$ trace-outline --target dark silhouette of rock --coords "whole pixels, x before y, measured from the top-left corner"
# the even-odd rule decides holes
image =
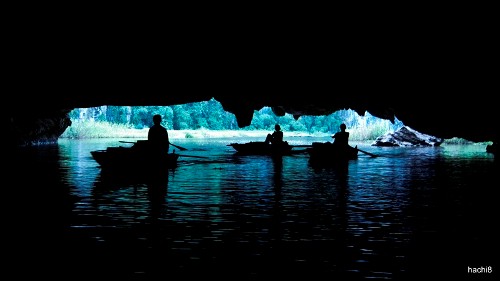
[[[438,146],[445,140],[433,136],[421,133],[412,129],[407,126],[403,126],[395,132],[386,134],[377,138],[372,145],[375,146],[383,146],[387,147],[394,146]]]
[[[200,89],[193,88],[187,93],[180,95],[164,94],[160,95],[155,93],[158,89],[173,90],[174,86],[170,84],[160,86],[149,94],[143,87],[151,83],[139,83],[140,89],[135,90],[126,83],[113,83],[108,87],[114,91],[122,91],[128,95],[115,95],[102,92],[107,88],[100,84],[93,87],[85,95],[70,92],[65,88],[63,96],[50,93],[27,98],[23,95],[10,95],[3,112],[2,124],[7,131],[7,141],[13,145],[46,143],[47,140],[55,142],[70,124],[69,112],[75,108],[86,108],[106,105],[131,106],[165,106],[195,102],[207,101],[213,98],[219,102],[226,111],[234,114],[240,128],[249,126],[252,120],[254,111],[268,105],[277,116],[284,116],[287,112],[297,118],[309,115],[327,115],[342,109],[351,109],[362,115],[369,113],[376,117],[392,121],[396,118],[404,124],[420,132],[445,139],[460,138],[475,142],[491,141],[499,138],[500,132],[496,123],[498,108],[495,102],[486,102],[482,99],[441,99],[434,93],[425,96],[402,98],[399,93],[389,91],[381,95],[358,94],[348,95],[327,95],[314,93],[310,85],[322,85],[301,79],[295,79],[286,83],[279,83],[273,79],[274,88],[267,84],[256,88],[278,89],[291,95],[272,95],[267,92],[259,93],[247,89],[243,92],[237,90],[240,86],[226,88],[230,93],[223,91],[219,94],[197,94],[207,90],[211,86],[220,91],[219,84],[196,83]],[[342,86],[326,79],[327,85],[322,86],[320,92],[341,90]],[[444,87],[451,93],[450,85],[457,87],[456,92],[467,92],[467,87],[459,83],[445,83]],[[373,90],[374,85],[365,81],[366,89],[358,88],[359,93]],[[482,92],[477,87],[485,83],[472,83],[473,87],[469,92]],[[24,92],[35,92],[45,89],[36,83],[32,83],[36,88]],[[302,89],[292,81],[302,81],[306,87]],[[258,85],[254,79],[241,85]],[[92,84],[86,80],[74,85]],[[218,82],[227,87],[228,79]],[[482,116],[480,122],[470,116]],[[394,78],[386,82],[393,87]],[[348,87],[358,83],[345,82]],[[92,92],[95,87],[103,91]],[[385,91],[388,85],[380,85]],[[471,79],[460,79],[469,83]],[[72,77],[79,77],[70,71]],[[436,89],[436,85],[432,83],[432,88]],[[190,83],[182,83],[182,87]],[[418,82],[404,84],[413,85]],[[187,76],[193,82],[193,77]],[[68,85],[68,89],[75,87]],[[238,76],[245,77],[239,73]]]
[[[491,144],[487,145],[486,150],[486,152],[491,153],[496,155],[498,152],[498,143],[499,142],[495,141]]]

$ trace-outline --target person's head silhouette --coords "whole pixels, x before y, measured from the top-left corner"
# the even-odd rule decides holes
[[[340,126],[341,131],[345,131],[346,130],[346,126],[343,122]]]
[[[162,119],[161,115],[157,114],[153,116],[153,123],[159,125],[161,124]]]
[[[275,130],[278,131],[282,130],[281,129],[280,125],[278,124],[275,125]]]

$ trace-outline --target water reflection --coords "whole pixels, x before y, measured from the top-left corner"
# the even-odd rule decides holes
[[[107,170],[105,169],[101,171],[96,179],[93,190],[93,203],[98,207],[116,204],[118,200],[125,201],[128,199],[132,199],[129,203],[131,209],[139,210],[145,214],[151,219],[157,219],[165,216],[168,188],[169,174],[174,172],[168,169],[156,170],[150,170],[128,171],[125,173],[114,170]],[[115,198],[117,201],[109,201],[110,198]],[[116,198],[116,193],[123,195]],[[148,204],[144,204],[146,200]]]
[[[15,180],[12,189],[19,190],[22,196],[12,197],[18,203],[11,211],[18,214],[20,225],[24,225],[26,243],[19,243],[28,255],[33,251],[61,246],[59,265],[74,276],[86,271],[89,275],[105,273],[115,278],[159,274],[181,274],[190,277],[202,272],[209,277],[225,276],[235,279],[287,278],[304,274],[311,278],[367,279],[372,278],[399,280],[414,275],[424,277],[443,266],[449,274],[458,276],[467,265],[492,263],[492,257],[497,254],[498,230],[494,228],[498,206],[494,191],[498,185],[497,168],[492,158],[475,147],[453,147],[413,149],[359,147],[381,156],[373,158],[362,155],[356,160],[337,167],[311,167],[307,155],[296,155],[273,159],[268,157],[238,156],[225,145],[235,140],[205,141],[178,140],[178,144],[189,149],[186,153],[210,158],[185,158],[174,171],[146,176],[141,173],[109,173],[99,168],[90,156],[90,151],[104,148],[109,143],[84,141],[65,142],[46,151],[25,150],[12,160],[9,172]],[[39,201],[38,207],[27,208],[31,201]],[[64,214],[63,222],[55,220],[58,214]],[[445,267],[443,259],[451,264]],[[47,241],[53,244],[42,247]]]
[[[18,148],[7,151],[6,163],[4,173],[4,206],[8,206],[5,210],[3,229],[4,239],[10,246],[4,248],[4,254],[9,257],[4,266],[6,274],[22,279],[33,279],[33,273],[36,272],[37,278],[45,275],[49,277],[50,265],[47,261],[48,252],[53,257],[51,262],[56,264],[61,261],[61,232],[72,224],[70,213],[78,202],[78,197],[72,194],[75,186],[68,185],[65,180],[69,176],[69,172],[61,163],[70,157],[62,153],[59,145],[47,145],[38,147],[26,147]],[[58,276],[57,271],[51,276]]]
[[[281,189],[283,185],[283,157],[277,156],[279,157],[272,157],[273,167],[273,183],[276,192],[279,193],[281,192]]]

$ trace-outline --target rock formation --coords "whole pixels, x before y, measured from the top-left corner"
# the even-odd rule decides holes
[[[403,126],[395,132],[386,134],[377,138],[372,145],[375,146],[424,146],[438,146],[445,140],[430,135],[424,134],[414,130],[407,126]]]
[[[496,59],[497,50],[493,27],[480,21],[452,21],[457,25],[448,25],[449,21],[430,23],[426,26],[419,24],[380,26],[370,24],[362,30],[339,29],[340,33],[330,34],[311,28],[280,27],[279,32],[274,28],[235,30],[225,33],[226,28],[212,28],[204,24],[186,30],[174,28],[167,36],[165,31],[149,26],[123,26],[106,23],[74,27],[63,24],[44,26],[48,21],[26,21],[24,26],[16,25],[15,38],[8,38],[10,49],[6,52],[14,63],[6,66],[2,125],[8,130],[7,142],[14,144],[36,143],[53,139],[69,123],[66,115],[71,109],[107,105],[170,105],[208,100],[214,96],[226,110],[235,114],[240,128],[250,124],[254,110],[270,105],[278,116],[288,112],[295,116],[328,114],[340,109],[352,109],[363,115],[367,111],[374,116],[390,120],[395,116],[406,125],[420,132],[442,138],[460,137],[472,141],[491,141],[499,138],[498,106],[488,98],[497,92]]]
[[[388,94],[378,96],[358,94],[353,94],[340,96],[332,95],[331,96],[308,94],[296,96],[282,96],[266,94],[241,94],[237,95],[217,94],[185,94],[181,96],[175,96],[167,94],[146,94],[126,96],[105,94],[97,95],[81,95],[68,93],[65,97],[47,94],[29,99],[20,98],[12,99],[4,111],[7,116],[3,120],[8,132],[7,142],[12,144],[19,145],[43,143],[56,140],[70,124],[68,113],[74,108],[93,107],[103,105],[170,105],[209,100],[213,97],[220,102],[225,110],[234,113],[240,127],[248,126],[252,119],[254,110],[258,110],[265,106],[270,106],[278,117],[288,113],[298,118],[303,115],[327,115],[341,109],[351,109],[363,116],[367,111],[374,116],[385,119],[392,120],[396,117],[407,126],[423,134],[433,135],[437,138],[446,139],[456,137],[476,142],[485,141],[492,141],[499,138],[499,130],[496,122],[497,118],[496,103],[486,102],[480,98],[460,99],[425,99],[421,96],[413,98],[409,96],[404,99]],[[285,89],[293,90],[288,85]],[[409,103],[406,99],[413,99]]]

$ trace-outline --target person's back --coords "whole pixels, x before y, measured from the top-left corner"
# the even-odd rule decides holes
[[[276,124],[275,126],[275,130],[272,134],[268,134],[265,141],[267,143],[275,144],[279,144],[283,143],[283,133],[279,124]]]
[[[161,126],[161,115],[153,115],[153,121],[154,125],[149,129],[148,134],[148,141],[152,149],[159,152],[168,153],[169,149],[169,140],[168,133],[165,127]]]
[[[341,124],[340,127],[341,131],[336,133],[331,137],[334,138],[334,143],[335,145],[344,146],[348,146],[349,133],[344,130],[346,130],[346,126],[345,124]]]
[[[278,124],[276,129],[274,133],[273,131],[272,137],[273,135],[273,142],[275,143],[279,143],[283,142],[283,133],[280,129],[279,125]]]

